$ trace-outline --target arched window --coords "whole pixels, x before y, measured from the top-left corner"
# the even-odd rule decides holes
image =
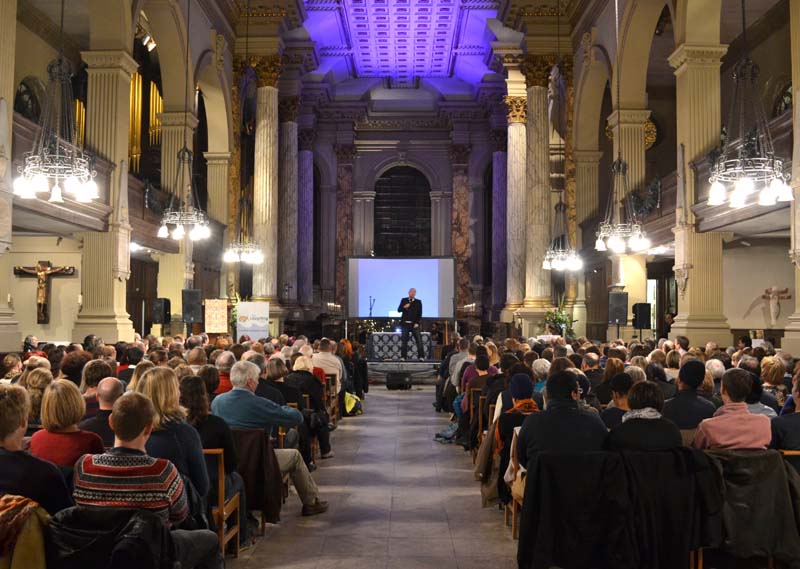
[[[14,112],[18,113],[24,117],[34,122],[38,123],[41,115],[41,103],[44,93],[44,89],[39,80],[34,77],[26,77],[20,84],[15,95],[14,104]]]
[[[430,186],[426,177],[417,169],[407,166],[397,166],[386,171],[375,183],[374,223],[374,252],[377,257],[390,257],[430,256],[431,252],[431,213]]]
[[[793,101],[792,92],[792,86],[789,82],[780,92],[774,104],[773,111],[773,118],[781,115],[792,108]]]

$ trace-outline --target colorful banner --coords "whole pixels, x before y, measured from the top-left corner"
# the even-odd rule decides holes
[[[227,299],[205,299],[205,331],[209,333],[228,333],[228,314],[227,307],[228,303]]]
[[[243,335],[247,335],[254,339],[263,338],[269,336],[269,302],[239,302],[237,305],[237,324],[236,335],[237,339]]]

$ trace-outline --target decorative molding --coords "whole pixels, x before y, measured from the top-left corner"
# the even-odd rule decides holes
[[[314,11],[334,11],[338,10],[341,4],[341,0],[307,0],[303,3],[305,4],[305,9],[307,12]]]
[[[120,50],[97,50],[81,52],[81,59],[86,63],[90,70],[120,70],[130,75],[139,69],[139,65],[127,52]]]
[[[679,266],[677,265],[673,267],[673,270],[680,297],[684,298],[688,282],[690,270],[694,267],[692,264],[685,263]]]
[[[291,122],[296,122],[298,115],[300,103],[300,100],[298,96],[291,96],[289,97],[280,97],[278,103],[279,121],[280,123]]]
[[[645,150],[649,150],[654,146],[658,139],[659,131],[655,122],[649,117],[648,117],[644,125]],[[606,137],[613,142],[616,125],[613,128],[610,121],[608,121],[604,130]],[[624,121],[623,124],[627,124]]]
[[[225,53],[228,49],[228,45],[225,37],[212,28],[211,32],[213,35],[213,51],[215,66],[218,72],[224,72],[224,67]]]
[[[258,78],[258,87],[277,87],[279,78],[282,70],[282,58],[277,53],[269,56],[250,56],[249,63],[256,73]]]
[[[549,84],[549,80],[552,69],[556,62],[556,55],[527,55],[524,59],[521,65],[520,70],[526,78],[526,84],[528,88],[533,87],[542,87],[547,88]]]
[[[449,148],[449,156],[452,166],[464,166],[468,165],[470,156],[471,147],[467,144],[452,144]]]
[[[519,123],[526,124],[527,101],[527,97],[507,96],[503,98],[507,109],[507,119],[509,124],[514,123]]]
[[[349,144],[339,144],[334,146],[334,150],[337,158],[337,163],[339,166],[344,165],[352,165],[357,153],[357,149],[355,145]]]
[[[353,55],[353,49],[346,45],[332,45],[330,46],[325,46],[320,48],[319,53],[320,57],[344,57]]]
[[[316,139],[316,134],[317,134],[315,129],[300,129],[298,136],[298,145],[299,151],[313,151],[313,146]]]
[[[450,130],[451,126],[451,122],[448,116],[443,114],[443,116],[427,118],[387,119],[382,119],[362,117],[356,122],[355,129],[360,130],[385,131],[408,131],[431,130]]]
[[[17,20],[30,30],[40,39],[49,45],[53,50],[58,51],[61,47],[60,43],[61,39],[60,29],[58,23],[53,21],[44,13],[36,7],[31,0],[17,0]],[[63,39],[65,56],[74,63],[79,63],[81,53],[79,44],[69,35],[65,34]]]
[[[192,130],[196,129],[199,123],[197,116],[193,113],[181,111],[175,111],[171,112],[163,112],[158,115],[161,122],[162,128],[176,127],[183,128],[187,128]]]
[[[668,62],[670,66],[677,70],[686,64],[703,66],[720,67],[722,59],[728,50],[728,46],[717,44],[681,44],[668,58]]]

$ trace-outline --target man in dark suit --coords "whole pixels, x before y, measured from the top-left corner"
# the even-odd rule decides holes
[[[401,326],[402,330],[401,347],[401,358],[405,360],[407,356],[409,335],[413,334],[417,349],[419,359],[426,359],[421,335],[422,303],[419,299],[416,299],[416,289],[412,288],[408,292],[408,297],[403,298],[400,302],[398,309],[401,314]]]

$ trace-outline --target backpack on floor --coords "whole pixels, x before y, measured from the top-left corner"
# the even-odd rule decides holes
[[[363,414],[363,410],[361,400],[355,395],[345,391],[345,399],[344,403],[345,413],[346,416],[354,416],[358,415]]]

